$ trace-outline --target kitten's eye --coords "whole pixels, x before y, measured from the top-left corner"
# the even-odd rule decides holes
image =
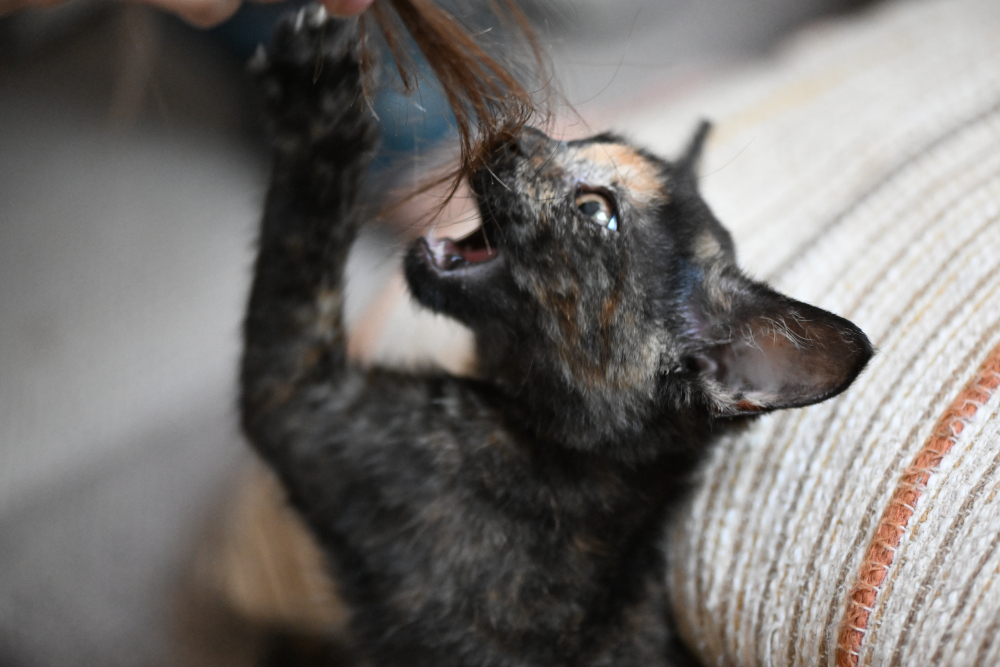
[[[579,211],[585,216],[604,227],[611,230],[617,230],[618,226],[617,218],[612,204],[606,196],[595,192],[585,192],[578,195],[576,199],[576,205]]]

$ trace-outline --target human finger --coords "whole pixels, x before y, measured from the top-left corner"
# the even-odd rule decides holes
[[[147,3],[178,15],[186,21],[198,27],[208,27],[218,24],[231,16],[240,6],[242,0],[142,0]]]
[[[361,13],[371,5],[374,0],[322,0],[322,3],[331,15],[341,17],[348,17],[355,16]]]

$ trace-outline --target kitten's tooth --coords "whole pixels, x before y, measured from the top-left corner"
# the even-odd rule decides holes
[[[442,267],[445,257],[444,248],[444,244],[441,240],[437,239],[432,228],[425,237],[425,238],[431,253],[432,258],[435,264]]]
[[[304,26],[305,18],[306,8],[301,8],[296,14],[293,27],[296,32],[301,31]]]

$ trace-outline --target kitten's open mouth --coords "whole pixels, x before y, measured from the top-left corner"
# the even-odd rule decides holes
[[[483,227],[482,225],[469,234],[459,239],[443,238],[437,238],[432,231],[422,238],[428,258],[434,266],[443,271],[455,271],[465,268],[473,267],[489,262],[499,255],[499,251],[496,245],[490,243]]]

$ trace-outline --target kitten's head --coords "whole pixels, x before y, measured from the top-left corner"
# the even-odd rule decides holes
[[[752,414],[818,402],[845,390],[873,354],[866,336],[849,321],[784,296],[746,277],[737,267],[731,236],[717,221],[697,191],[695,168],[709,126],[704,124],[680,161],[666,162],[611,135],[560,143],[531,128],[493,150],[490,161],[471,178],[483,220],[482,227],[462,240],[419,238],[407,256],[406,271],[412,291],[424,305],[465,322],[476,333],[482,371],[525,399],[539,419],[536,427],[563,435],[585,447],[639,432],[651,423],[679,424]]]

